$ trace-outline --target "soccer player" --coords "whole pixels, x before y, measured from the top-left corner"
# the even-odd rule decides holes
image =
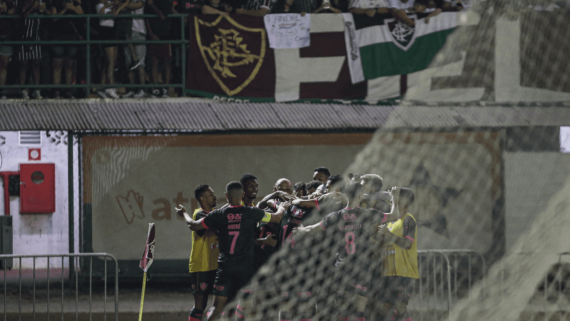
[[[383,266],[381,270],[381,288],[377,300],[381,302],[379,312],[381,316],[380,320],[392,314],[394,309],[396,312],[396,321],[412,321],[407,310],[407,306],[414,280],[419,278],[417,254],[417,228],[415,218],[408,212],[408,208],[412,205],[415,197],[411,189],[402,187],[400,190],[399,206],[401,218],[396,221],[383,226],[378,232],[382,235],[384,240],[383,252]]]
[[[316,192],[319,186],[323,184],[319,181],[315,180],[307,183],[306,184],[306,190],[308,195],[311,195]]]
[[[200,231],[192,231],[192,248],[190,257],[189,268],[191,276],[191,284],[195,302],[194,306],[190,312],[189,321],[201,321],[208,301],[208,295],[212,294],[216,272],[218,265],[217,261],[219,254],[218,238],[213,230],[202,230]],[[192,220],[199,220],[203,218],[215,208],[217,199],[213,189],[207,185],[198,185],[194,191],[195,197],[200,204],[200,208],[196,209],[192,216]]]
[[[313,180],[319,181],[322,183],[321,184],[317,190],[320,194],[324,194],[325,193],[325,189],[326,183],[328,179],[331,175],[329,170],[325,167],[322,167],[322,166],[315,169],[313,175]]]
[[[391,213],[385,213],[375,210],[367,210],[358,208],[363,194],[361,185],[357,183],[351,183],[345,188],[349,199],[347,207],[340,211],[331,213],[323,218],[321,222],[306,227],[300,226],[293,230],[294,235],[304,235],[314,233],[326,233],[327,241],[333,244],[332,253],[336,253],[336,260],[332,288],[330,292],[342,295],[338,298],[336,306],[341,308],[337,320],[354,320],[365,321],[364,312],[368,300],[366,296],[370,285],[370,275],[368,271],[370,251],[369,240],[370,233],[375,232],[376,224],[396,221],[400,218],[399,213],[399,190],[396,186],[392,190],[393,204]],[[338,291],[332,291],[335,287]]]
[[[225,195],[230,205],[226,208],[212,211],[205,217],[199,220],[193,220],[185,211],[184,207],[180,205],[176,209],[178,213],[182,212],[190,229],[194,231],[217,229],[219,237],[220,253],[214,286],[214,304],[208,314],[207,321],[216,319],[222,312],[228,300],[232,300],[239,289],[248,283],[254,273],[253,258],[254,254],[253,249],[254,231],[258,222],[280,222],[286,209],[283,204],[275,214],[267,213],[260,209],[241,205],[245,193],[242,184],[238,182],[229,182],[226,187]]]
[[[274,199],[279,199],[283,201],[289,201],[295,199],[295,197],[292,193],[292,189],[291,182],[285,178],[280,178],[275,184],[273,188],[273,193],[269,194],[262,199],[256,206],[264,210],[267,206],[267,201]]]
[[[337,192],[341,192],[341,194],[344,190],[345,184],[343,177],[340,175],[333,175],[328,178],[325,187],[325,191],[326,193]]]
[[[279,207],[282,202],[289,201],[295,198],[292,194],[291,183],[287,178],[281,178],[274,184],[273,193],[266,196],[258,203],[257,208],[266,209],[273,212],[277,212]],[[255,267],[257,271],[270,257],[277,249],[277,246],[267,246],[267,244],[259,244],[255,248]],[[268,239],[278,235],[279,231],[279,226],[275,223],[270,223],[260,222],[256,230],[256,235],[261,239]],[[269,201],[272,205],[267,207]],[[277,240],[275,237],[275,245],[277,245]]]
[[[247,206],[255,206],[254,202],[257,197],[258,190],[258,186],[257,177],[249,173],[246,173],[241,177],[240,182],[243,187],[245,193],[242,200],[242,205]]]
[[[293,188],[293,193],[295,196],[300,198],[303,197],[307,196],[306,185],[307,184],[301,181],[296,183],[295,184]]]
[[[390,197],[388,192],[382,192],[383,183],[383,179],[379,175],[373,174],[365,174],[360,176],[359,181],[363,187],[364,197],[362,202],[361,207],[366,208],[373,208],[385,212],[390,210],[391,206],[389,203]]]
[[[285,212],[280,224],[277,248],[288,248],[288,255],[280,258],[279,269],[283,271],[283,275],[289,275],[291,268],[297,265],[300,255],[298,255],[299,251],[309,252],[311,250],[304,243],[296,243],[292,231],[295,228],[301,226],[302,222],[306,221],[315,215],[310,207],[304,207],[300,205],[291,205]],[[296,305],[287,304],[281,305],[287,307],[280,310],[279,317],[279,321],[286,321],[296,319],[307,321],[312,321],[316,315],[316,299],[311,290],[311,285],[308,281],[313,279],[313,274],[305,274],[290,286],[283,289],[282,296],[286,302],[297,296]],[[311,200],[310,203],[318,205],[318,200]],[[274,207],[275,201],[269,201],[270,207]]]

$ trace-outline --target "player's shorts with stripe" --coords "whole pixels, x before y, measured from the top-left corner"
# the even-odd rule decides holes
[[[229,301],[237,294],[239,290],[245,287],[251,279],[255,273],[253,265],[249,268],[245,268],[234,265],[229,262],[224,263],[219,263],[215,278],[213,294],[216,296],[220,296],[227,297]]]
[[[212,271],[190,273],[191,279],[192,294],[196,295],[200,295],[204,296],[212,294],[214,288],[214,284],[217,270],[210,270]]]
[[[406,277],[394,276],[389,276],[385,277],[382,277],[375,281],[375,286],[377,298],[378,302],[387,303],[394,305],[399,303],[403,303],[407,304],[413,290],[414,283],[416,279]]]

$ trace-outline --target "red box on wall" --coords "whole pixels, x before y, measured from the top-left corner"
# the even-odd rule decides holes
[[[20,164],[20,214],[43,214],[55,212],[55,164],[51,163]]]

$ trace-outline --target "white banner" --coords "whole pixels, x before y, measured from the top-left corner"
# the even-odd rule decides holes
[[[274,49],[284,49],[301,48],[310,46],[310,35],[311,19],[309,13],[302,16],[299,14],[272,14],[264,16],[264,21],[268,36],[270,47]]]

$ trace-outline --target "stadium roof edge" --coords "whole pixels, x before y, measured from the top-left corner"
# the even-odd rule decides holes
[[[70,101],[43,100],[39,101],[11,100],[0,101],[0,130],[12,131],[21,130],[62,130],[85,131],[162,131],[209,132],[232,131],[295,130],[374,130],[385,123],[395,106],[320,104],[247,103],[218,103],[204,100],[182,99],[119,100],[113,101],[93,100],[87,99]]]
[[[150,100],[119,100],[115,101],[89,100],[60,101],[52,100],[33,101],[15,100],[0,101],[0,130],[10,131],[25,130],[68,130],[89,132],[94,131],[134,131],[201,132],[228,132],[280,130],[312,130],[316,131],[329,130],[373,130],[380,127],[387,128],[474,127],[547,126],[561,126],[570,125],[570,107],[556,105],[526,106],[501,106],[497,105],[477,106],[385,106],[358,104],[244,103],[218,103],[211,101],[187,99],[152,99]]]

